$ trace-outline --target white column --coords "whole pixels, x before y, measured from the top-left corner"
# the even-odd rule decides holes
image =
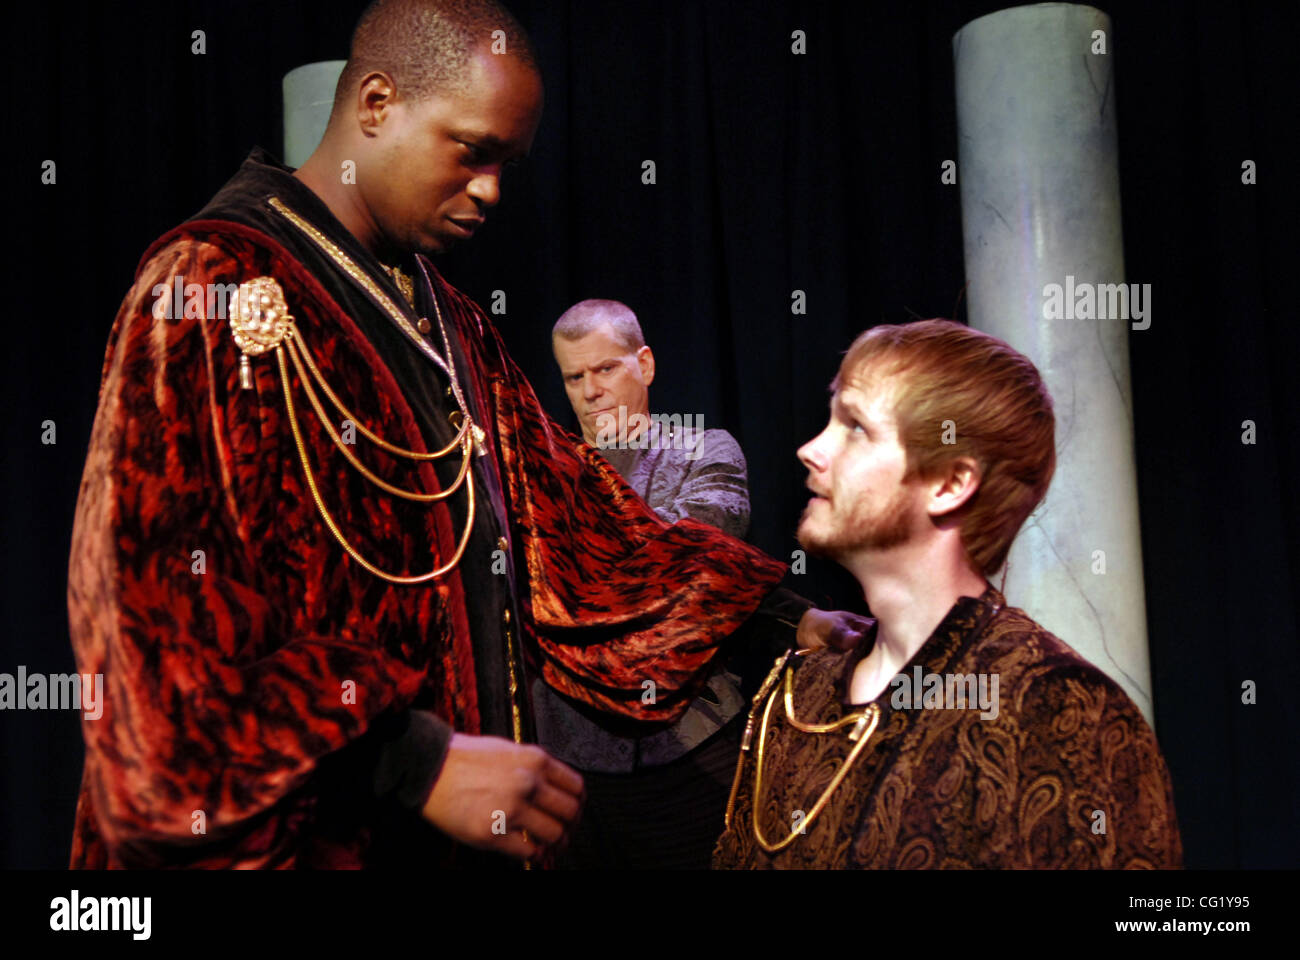
[[[1044,376],[1056,406],[1057,472],[1045,501],[1027,522],[1010,552],[1005,579],[1006,597],[1117,681],[1152,722],[1153,718],[1133,443],[1127,319],[1052,319],[1045,290],[1050,283],[1078,296],[1083,284],[1124,284],[1111,23],[1107,14],[1080,4],[1044,4],[1003,10],[972,21],[954,35],[960,182],[970,324],[1002,339],[1031,358]]]
[[[326,128],[333,103],[336,85],[346,61],[335,60],[307,64],[294,69],[285,75],[282,82],[284,109],[284,164],[296,169],[306,160],[319,144]]]

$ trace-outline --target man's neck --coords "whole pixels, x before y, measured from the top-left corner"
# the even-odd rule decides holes
[[[851,700],[859,703],[874,699],[888,683],[918,652],[962,595],[978,598],[988,587],[986,579],[972,570],[963,552],[949,541],[921,545],[909,543],[884,554],[864,559],[853,565],[871,612],[877,618],[876,639],[872,652],[857,665],[852,681]]]
[[[343,183],[341,175],[342,164],[334,162],[331,149],[325,142],[292,174],[311,190],[359,243],[383,262],[395,263],[393,251],[383,251],[377,226],[361,202],[355,185]]]

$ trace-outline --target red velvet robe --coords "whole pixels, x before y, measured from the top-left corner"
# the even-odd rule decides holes
[[[362,866],[370,863],[368,808],[349,793],[365,762],[330,766],[382,719],[414,706],[431,710],[460,732],[479,733],[476,662],[466,626],[466,596],[488,572],[460,568],[430,585],[394,585],[373,576],[348,557],[326,528],[305,484],[272,355],[253,359],[254,390],[240,390],[238,350],[226,320],[212,317],[155,318],[155,285],[245,282],[259,276],[275,277],[324,377],[364,424],[388,440],[415,451],[426,449],[408,402],[373,347],[313,273],[269,236],[241,224],[198,220],[161,237],[146,253],[112,328],[75,522],[67,595],[78,671],[105,675],[103,716],[82,721],[87,750],[71,860],[75,866]],[[470,356],[469,386],[492,413],[484,425],[508,501],[526,651],[550,684],[565,694],[626,717],[667,721],[682,713],[722,639],[744,622],[784,573],[784,565],[698,521],[663,525],[604,460],[551,422],[482,310],[435,275],[448,323],[454,324]],[[400,501],[364,480],[336,451],[309,407],[290,367],[295,406],[319,489],[339,526],[367,560],[396,573],[424,572],[452,554],[458,533],[444,508]],[[389,483],[422,490],[438,489],[434,471],[380,454],[358,441],[357,455]]]

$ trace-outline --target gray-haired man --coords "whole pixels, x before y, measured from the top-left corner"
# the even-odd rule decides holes
[[[574,413],[578,417],[584,441],[596,447],[662,519],[671,524],[685,515],[697,518],[741,539],[748,530],[749,508],[745,459],[738,443],[725,429],[704,429],[702,415],[650,414],[648,389],[655,377],[655,358],[631,309],[614,300],[584,300],[563,313],[553,329],[552,345]]]
[[[587,710],[540,684],[534,689],[539,740],[550,752],[584,772],[589,798],[566,862],[575,867],[657,868],[706,868],[720,826],[738,748],[738,719],[745,706],[737,676],[726,670],[721,657],[707,683],[682,719],[664,729],[633,728]],[[655,376],[655,359],[634,314],[625,304],[610,300],[584,300],[563,313],[553,329],[553,351],[584,440],[598,450],[660,517],[670,524],[687,515],[743,538],[749,526],[749,506],[745,458],[736,440],[726,430],[702,428],[702,417],[650,415],[648,389]],[[802,610],[792,609],[796,623]]]

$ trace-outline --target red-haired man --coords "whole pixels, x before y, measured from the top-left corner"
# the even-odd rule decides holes
[[[1181,849],[1169,777],[1154,734],[1120,687],[1005,599],[988,581],[1002,566],[1016,533],[1046,492],[1056,465],[1052,400],[1032,363],[1000,340],[946,320],[871,328],[852,344],[834,381],[829,424],[797,453],[809,472],[810,501],[797,528],[801,544],[842,564],[857,577],[877,622],[853,651],[823,650],[778,662],[755,701],[714,866],[765,868],[1099,868],[1181,866]]]

